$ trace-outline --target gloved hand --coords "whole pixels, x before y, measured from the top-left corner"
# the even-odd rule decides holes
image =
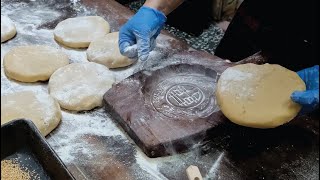
[[[297,72],[297,73],[305,83],[306,85],[306,91],[296,91],[292,93],[291,98],[293,101],[301,105],[302,105],[302,113],[307,113],[312,111],[319,107],[319,65],[315,65],[317,66],[310,67]]]
[[[139,10],[126,24],[121,27],[119,34],[119,47],[121,54],[130,58],[135,58],[138,56],[139,59],[143,61],[147,60],[149,53],[154,49],[155,45],[155,40],[160,33],[166,21],[166,16],[162,12],[152,8],[146,6],[142,6]]]

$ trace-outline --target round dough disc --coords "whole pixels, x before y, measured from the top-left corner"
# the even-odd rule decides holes
[[[296,73],[285,68],[279,65],[268,64],[260,65],[249,63],[228,68],[221,75],[217,85],[216,98],[217,96],[217,102],[223,113],[228,119],[237,124],[249,127],[260,128],[271,128],[279,126],[290,121],[297,115],[301,108],[301,106],[293,102],[290,97],[295,90],[302,91],[306,89],[305,84],[301,78]]]
[[[57,127],[62,117],[60,108],[58,103],[49,95],[44,93],[40,93],[31,91],[21,91],[1,96],[1,125],[10,121],[17,119],[28,119],[32,121],[40,131],[43,136],[48,135],[51,131]]]
[[[110,32],[110,28],[109,23],[102,18],[103,17],[95,16],[84,16],[86,17],[81,17],[69,18],[57,24],[56,28],[54,30],[54,36],[55,40],[64,45],[73,48],[84,48],[88,47],[91,42],[96,39],[102,38],[105,35]]]
[[[74,63],[63,67],[54,72],[50,78],[48,87],[49,89],[49,93],[56,99],[57,99],[61,107],[70,110],[75,111],[90,110],[94,108],[102,105],[102,99],[105,92],[112,87],[112,85],[115,81],[115,77],[113,73],[106,67],[102,65],[96,63],[90,62],[85,63]]]
[[[12,38],[16,35],[16,28],[14,24],[11,19],[6,16],[2,16],[1,14],[1,43],[6,41]]]
[[[95,62],[106,66],[109,68],[116,68],[123,67],[131,65],[134,61],[130,59],[125,56],[121,55],[118,45],[119,34],[118,32],[114,32],[106,35],[102,38],[96,40],[92,42],[89,46],[87,50],[87,56],[89,61]]]
[[[13,79],[23,82],[28,82],[45,81],[49,79],[53,72],[59,68],[69,64],[69,60],[67,55],[60,50],[47,46],[39,46],[33,45],[35,46],[22,46],[16,47],[9,51],[4,57],[4,69],[7,76]]]

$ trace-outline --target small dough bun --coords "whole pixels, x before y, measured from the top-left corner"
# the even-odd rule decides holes
[[[58,126],[62,116],[59,104],[49,95],[43,92],[39,93],[40,92],[26,91],[19,91],[21,92],[16,92],[9,94],[1,96],[1,125],[10,121],[18,119],[27,119],[33,121],[33,122],[39,130],[43,136],[47,135]]]
[[[109,68],[118,68],[127,66],[131,65],[134,61],[125,56],[121,55],[120,51],[118,46],[119,34],[118,32],[114,32],[106,35],[102,38],[96,40],[91,43],[88,48],[87,53],[88,60],[94,62],[107,66]]]
[[[77,111],[90,110],[94,108],[102,105],[102,101],[104,93],[112,87],[112,85],[115,81],[115,77],[112,71],[103,65],[92,62],[87,62],[85,63],[76,63],[70,64],[61,68],[54,72],[49,81],[48,87],[50,95],[52,95],[59,103],[62,108],[73,111]]]
[[[49,46],[39,45],[30,45],[28,46],[19,46],[12,49],[4,56],[4,68],[5,72],[8,77],[18,81],[25,82],[47,81],[50,77],[54,71],[55,71],[59,68],[69,64],[69,60],[67,55],[63,52],[55,48]]]
[[[54,36],[55,40],[64,45],[68,47],[75,48],[87,48],[91,42],[97,39],[99,39],[103,37],[108,33],[110,32],[110,24],[101,17],[97,16],[83,16],[85,17],[81,17],[69,18],[65,20],[58,23],[54,30]]]
[[[221,110],[226,117],[233,122],[239,125],[256,128],[274,128],[290,121],[297,115],[301,108],[301,106],[292,101],[290,97],[294,91],[304,91],[306,88],[305,84],[298,74],[279,65],[270,64],[258,65],[250,63],[248,64],[238,65],[229,68],[222,73],[218,82],[216,92],[217,102]]]
[[[10,18],[6,16],[2,16],[1,14],[1,43],[6,41],[14,37],[16,34],[17,33],[16,28],[14,24]]]

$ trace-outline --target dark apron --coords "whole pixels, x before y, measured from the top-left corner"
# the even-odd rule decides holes
[[[292,1],[286,0],[244,0],[230,24],[223,38],[215,51],[216,56],[233,61],[239,61],[259,51],[261,51],[268,58],[268,62],[274,64],[279,64],[292,70],[296,71],[318,64],[319,56],[317,51],[318,43],[318,34],[319,30],[316,11],[319,10],[317,0]]]

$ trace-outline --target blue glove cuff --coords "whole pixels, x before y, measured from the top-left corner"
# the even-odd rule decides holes
[[[143,11],[145,10],[150,11],[150,10],[157,16],[159,21],[163,24],[166,22],[167,18],[164,13],[154,8],[153,8],[146,6],[142,6],[139,10],[139,11]]]

